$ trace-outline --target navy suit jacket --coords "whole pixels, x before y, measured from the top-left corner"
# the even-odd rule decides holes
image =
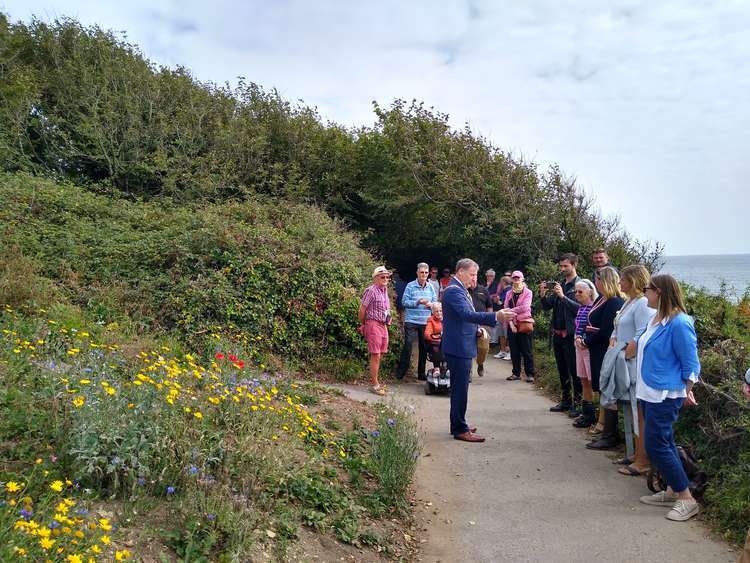
[[[443,335],[441,348],[443,353],[462,358],[474,358],[477,354],[477,347],[476,342],[479,325],[496,326],[496,320],[495,313],[485,312],[476,312],[465,287],[454,276],[445,288],[442,299],[443,309]]]

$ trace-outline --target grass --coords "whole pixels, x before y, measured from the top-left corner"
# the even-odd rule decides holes
[[[238,561],[266,551],[281,561],[303,527],[350,544],[387,553],[393,541],[390,532],[376,533],[373,528],[389,530],[390,522],[408,515],[407,495],[419,450],[415,425],[407,413],[390,408],[357,416],[335,417],[347,400],[317,384],[303,383],[265,373],[227,348],[201,358],[166,342],[147,350],[123,349],[124,336],[112,325],[89,323],[73,308],[62,308],[58,317],[45,310],[22,313],[7,305],[0,315],[0,444],[0,561],[23,555],[32,560],[72,561],[136,557],[162,543],[169,547],[165,555],[186,560]],[[153,533],[143,532],[155,519],[161,523]]]

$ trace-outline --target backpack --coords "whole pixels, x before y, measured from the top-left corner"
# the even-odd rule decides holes
[[[689,488],[692,494],[695,498],[700,499],[707,485],[707,474],[700,470],[698,462],[689,446],[685,446],[677,445],[677,451],[681,462],[689,481]],[[647,487],[654,493],[668,489],[667,485],[658,469],[652,467],[647,476]]]

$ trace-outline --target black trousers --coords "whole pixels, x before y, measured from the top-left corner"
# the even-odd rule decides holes
[[[521,373],[521,366],[522,360],[525,373],[527,377],[535,377],[535,372],[533,360],[532,338],[532,334],[519,333],[515,333],[510,330],[508,332],[508,340],[512,363],[512,374],[519,377]]]
[[[562,395],[562,402],[570,404],[573,401],[580,401],[582,392],[581,380],[577,377],[574,339],[574,335],[569,334],[564,338],[557,335],[553,335],[553,349],[560,380]],[[573,392],[571,398],[571,387]]]
[[[413,344],[416,339],[418,345],[418,369],[417,373],[418,377],[423,377],[425,373],[426,369],[427,352],[424,337],[425,325],[421,325],[412,323],[404,322],[404,342],[396,372],[396,376],[400,379],[404,377],[409,367]]]

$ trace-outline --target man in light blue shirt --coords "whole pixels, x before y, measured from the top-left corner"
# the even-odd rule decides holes
[[[396,371],[397,380],[403,379],[410,364],[412,348],[416,339],[419,351],[417,378],[425,381],[426,377],[425,373],[427,354],[426,345],[424,339],[424,330],[431,313],[431,304],[437,301],[438,297],[432,284],[428,283],[429,267],[427,263],[419,263],[417,267],[417,279],[407,284],[401,302],[405,312],[404,319],[404,344]]]

